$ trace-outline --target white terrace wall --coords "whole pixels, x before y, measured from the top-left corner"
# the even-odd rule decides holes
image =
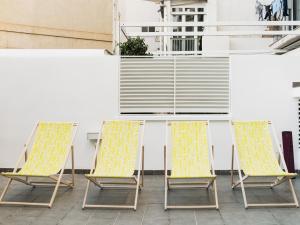
[[[80,126],[75,145],[76,157],[76,168],[89,169],[94,151],[93,144],[87,140],[86,133],[97,131],[101,120],[118,118],[118,56],[101,56],[100,51],[71,50],[55,50],[51,51],[37,50],[16,50],[12,51],[2,50],[0,54],[0,146],[0,168],[10,168],[14,166],[22,147],[34,124],[37,120],[74,121],[80,122]],[[234,119],[249,120],[264,119],[273,120],[277,128],[279,136],[281,130],[292,130],[294,135],[294,144],[296,167],[300,169],[299,151],[297,143],[297,101],[291,97],[291,89],[292,81],[299,80],[300,76],[298,68],[299,60],[296,56],[233,56],[231,60],[232,92],[232,113]],[[146,169],[163,170],[164,118],[156,120],[146,116],[147,124],[145,133]],[[217,121],[211,121],[213,140],[216,149],[216,169],[229,169],[230,163],[231,141],[227,118],[221,118]]]
[[[87,141],[86,132],[97,130],[101,120],[113,118],[117,116],[118,108],[118,57],[103,57],[101,51],[75,50],[55,50],[51,51],[39,50],[22,50],[10,51],[2,50],[0,53],[0,75],[1,79],[0,86],[1,117],[0,122],[0,153],[0,168],[7,167],[13,167],[34,124],[37,120],[70,121],[80,122],[79,132],[77,134],[75,146],[76,156],[76,168],[89,168],[93,152],[91,144]]]

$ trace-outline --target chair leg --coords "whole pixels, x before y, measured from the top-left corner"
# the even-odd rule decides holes
[[[90,180],[88,180],[86,188],[83,202],[82,209],[84,209],[86,204],[87,197],[90,184]]]
[[[75,184],[75,169],[74,162],[75,164],[74,157],[74,147],[72,144],[71,150],[71,154],[72,168],[72,185],[74,188]]]
[[[290,178],[287,180],[289,180],[289,184],[293,197],[296,207],[299,208],[299,203],[294,189],[293,184]]]
[[[142,181],[140,186],[143,187],[144,185],[144,146],[142,146],[142,172],[141,170]]]
[[[164,196],[165,194],[164,198],[165,196],[164,201],[164,209],[167,210],[168,195],[168,184],[169,186],[168,181],[168,179],[165,174],[165,183],[164,187],[165,191]]]
[[[216,209],[219,209],[218,197],[217,190],[217,183],[215,178],[213,186],[215,194],[215,199]]]
[[[232,159],[231,164],[231,186],[235,185],[234,184],[233,174],[234,162],[234,145],[232,145],[232,157],[231,161]]]
[[[138,180],[141,178],[138,178],[136,186],[135,196],[134,205],[134,210],[136,210],[137,206],[138,195],[139,191],[139,185],[140,181]]]
[[[54,190],[49,204],[49,208],[51,208],[55,199],[58,189],[60,185],[64,169],[63,171],[62,169],[58,179]]]
[[[7,184],[4,189],[2,193],[0,198],[0,202],[2,202],[3,199],[8,190],[10,183],[11,185],[12,179],[11,177],[8,182],[7,183]]]
[[[241,171],[239,169],[238,172],[240,180],[239,179],[238,184],[239,182],[242,190],[242,194],[244,202],[245,209],[246,208],[248,208],[247,198],[246,195],[244,183],[244,180],[248,178],[248,176],[242,177]],[[234,188],[236,185],[233,186],[233,187]]]
[[[167,194],[168,196],[168,191],[169,187],[167,170],[167,149],[165,144],[164,146],[164,187],[165,191],[164,202],[164,209],[167,210],[168,199]]]

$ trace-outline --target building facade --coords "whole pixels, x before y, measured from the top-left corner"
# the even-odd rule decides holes
[[[113,22],[114,13],[113,8],[114,2],[110,0],[92,0],[88,1],[82,0],[73,0],[69,1],[53,0],[49,1],[37,0],[0,0],[0,47],[3,48],[83,48],[99,48],[113,51]]]
[[[224,21],[229,23],[244,22],[254,22],[262,20],[268,20],[266,9],[262,8],[260,13],[258,6],[260,2],[273,4],[281,1],[280,20],[300,20],[300,0],[287,0],[287,16],[283,17],[283,0],[93,0],[89,1],[81,0],[62,1],[58,0],[49,1],[33,0],[24,1],[16,0],[0,0],[1,5],[0,12],[0,48],[89,48],[106,49],[113,53],[118,53],[118,43],[126,41],[132,32],[142,33],[150,53],[162,55],[175,54],[202,54],[210,52],[249,51],[257,51],[266,52],[274,50],[287,51],[293,50],[299,47],[299,43],[293,39],[293,47],[288,47],[291,41],[285,42],[279,37],[267,35],[240,36],[236,35],[201,35],[200,32],[229,32],[236,31],[236,26],[202,26],[201,23],[212,24]],[[240,30],[271,30],[269,26],[263,27],[239,27]],[[171,23],[178,23],[178,26],[162,27],[152,23],[166,24]],[[155,32],[170,32],[169,36],[157,35],[146,35]],[[135,27],[119,26],[125,23],[136,23],[141,25]],[[280,27],[280,29],[290,29],[290,27]],[[144,22],[151,25],[144,26]]]
[[[263,53],[283,49],[273,46],[274,43],[281,39],[282,35],[267,35],[262,34],[256,35],[202,35],[196,33],[207,32],[222,32],[251,31],[255,32],[260,31],[271,31],[275,30],[280,31],[291,30],[290,26],[252,26],[228,26],[231,22],[233,24],[241,22],[246,23],[284,21],[288,21],[299,20],[299,0],[270,0],[268,1],[262,0],[179,0],[124,0],[120,6],[120,24],[125,24],[122,28],[120,40],[121,42],[126,40],[130,34],[142,34],[146,42],[149,46],[149,52],[156,54],[203,54],[203,52],[233,52],[237,51],[254,52],[261,52]],[[170,23],[177,23],[178,26],[169,26],[160,27],[158,23],[162,25]],[[217,26],[217,24],[226,21],[226,26]],[[140,26],[125,26],[131,23],[140,24]],[[206,28],[200,24],[216,24],[216,26],[209,25]],[[153,22],[153,26],[144,26],[148,22]],[[159,34],[168,32],[170,35],[163,36]],[[267,10],[269,6],[271,10],[269,15]],[[286,8],[284,8],[284,2],[286,2]],[[158,35],[152,33],[157,31]],[[152,34],[147,37],[147,33]]]

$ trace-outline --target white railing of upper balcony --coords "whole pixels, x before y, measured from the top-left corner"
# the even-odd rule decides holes
[[[173,38],[170,38],[171,42],[171,51],[176,52],[185,51],[189,52],[200,51],[201,49],[201,38],[191,38],[187,37],[185,38],[171,37]]]
[[[149,52],[155,55],[191,55],[214,54],[218,55],[241,54],[277,53],[281,53],[285,50],[277,50],[272,48],[259,50],[255,49],[239,50],[204,51],[202,49],[202,37],[209,36],[249,37],[267,37],[276,40],[281,37],[288,36],[286,35],[300,36],[300,30],[296,28],[300,27],[300,21],[246,21],[248,22],[234,21],[229,22],[222,21],[218,22],[157,22],[135,23],[128,22],[119,24],[120,30],[124,31],[128,37],[141,37],[146,38],[153,37],[160,42],[160,50]],[[200,31],[184,32],[173,31],[173,28],[177,28],[180,27],[204,27]],[[155,32],[140,32],[142,27],[155,27]]]

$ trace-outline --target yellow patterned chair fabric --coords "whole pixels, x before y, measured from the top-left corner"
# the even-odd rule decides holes
[[[272,139],[269,127],[268,121],[256,121],[254,122],[234,122],[234,127],[236,142],[241,168],[246,175],[253,176],[293,176],[297,174],[295,174],[284,172],[281,168],[276,158],[275,154],[273,150],[273,146]]]
[[[99,150],[97,157],[96,167],[93,174],[85,175],[88,177],[112,177],[114,178],[129,177],[133,176],[136,163],[139,145],[139,139],[140,121],[108,121],[104,123],[102,130],[102,141],[100,145]]]
[[[209,156],[209,150],[207,134],[207,121],[181,121],[179,122],[171,122],[171,129],[172,165],[171,178],[210,178],[215,176],[211,174],[211,170]]]
[[[28,159],[20,171],[15,173],[2,173],[2,175],[7,176],[48,176],[56,174],[60,171],[66,158],[72,143],[73,127],[73,123],[60,123],[44,122],[40,122],[38,125],[35,136],[31,151],[29,153]]]

